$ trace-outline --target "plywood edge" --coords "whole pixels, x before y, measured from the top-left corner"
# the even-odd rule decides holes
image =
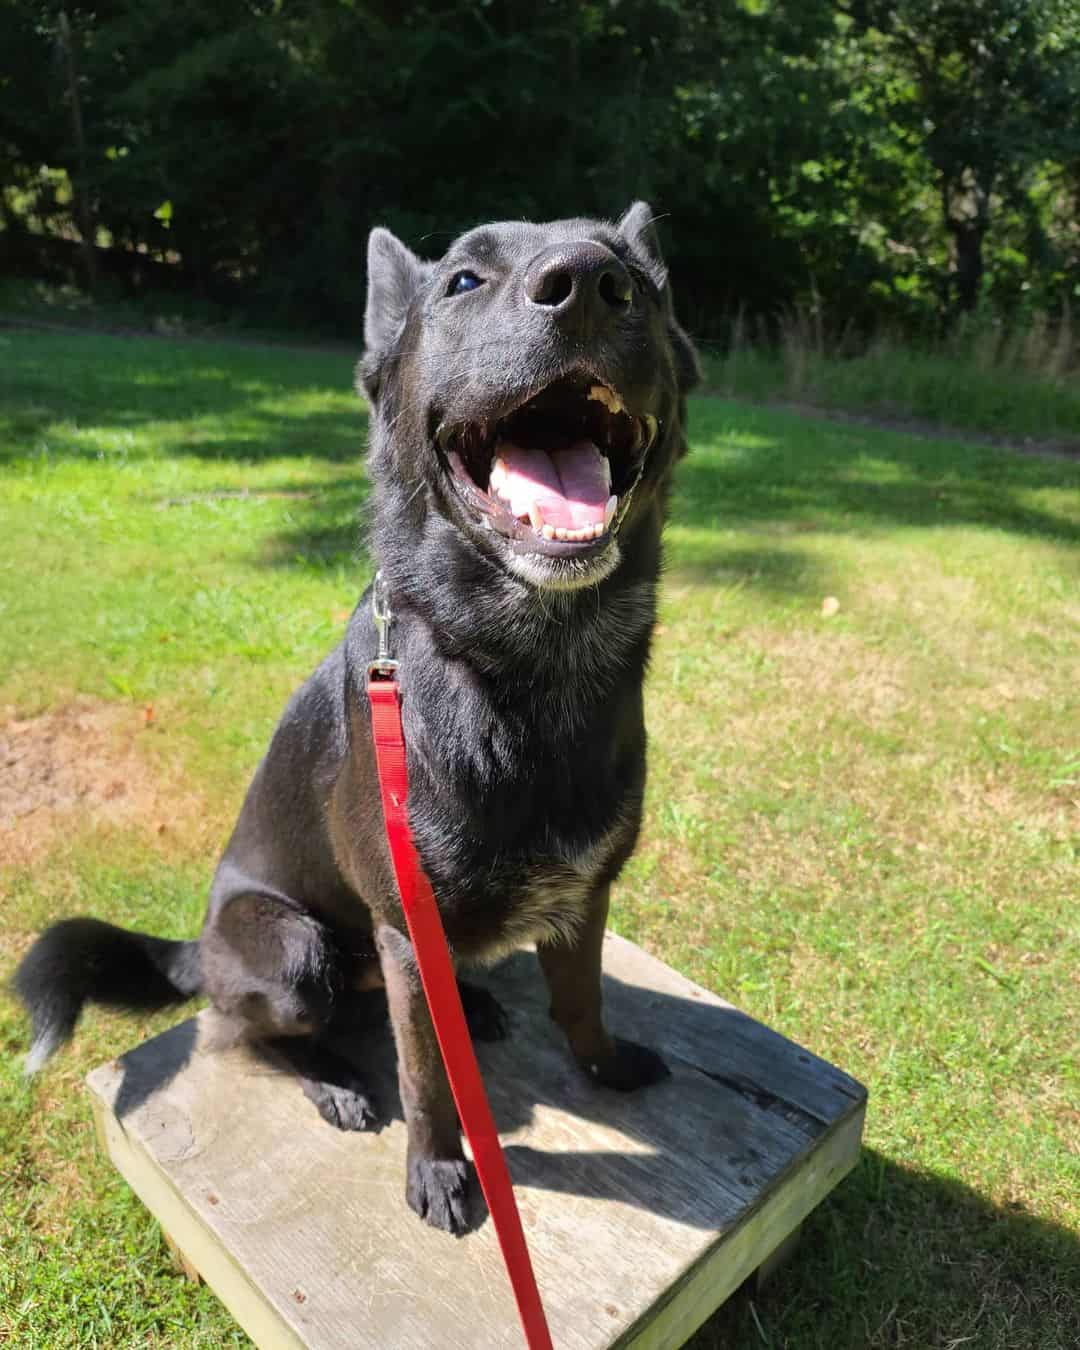
[[[171,1240],[261,1350],[304,1350],[305,1341],[283,1319],[281,1313],[252,1281],[205,1222],[188,1205],[168,1177],[140,1142],[133,1142],[112,1110],[107,1095],[109,1074],[99,1069],[88,1077],[97,1135],[104,1151]]]
[[[697,1264],[613,1344],[612,1350],[673,1350],[683,1344],[787,1238],[855,1166],[860,1154],[865,1114],[865,1100],[811,1146],[789,1174],[765,1194],[760,1204],[750,1211],[734,1230],[720,1238]]]

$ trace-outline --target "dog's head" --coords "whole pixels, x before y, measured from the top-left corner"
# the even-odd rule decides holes
[[[483,226],[458,238],[439,261],[423,262],[386,230],[376,228],[369,238],[365,354],[358,374],[372,408],[372,474],[384,510],[407,514],[414,542],[418,525],[450,530],[494,564],[534,586],[567,590],[596,583],[616,570],[622,557],[620,545],[646,519],[658,523],[670,466],[684,449],[685,393],[699,378],[696,354],[674,317],[668,282],[648,206],[640,201],[616,224],[583,219],[534,224],[512,222]]]

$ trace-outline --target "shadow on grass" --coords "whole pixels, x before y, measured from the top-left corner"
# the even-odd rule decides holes
[[[993,1204],[960,1182],[907,1168],[868,1148],[856,1169],[805,1223],[802,1240],[789,1261],[759,1293],[751,1280],[688,1341],[689,1350],[740,1350],[754,1346],[791,1350],[881,1350],[903,1346],[918,1348],[976,1346],[983,1350],[1070,1350],[1080,1343],[1080,1237],[1051,1222]]]
[[[869,531],[892,527],[980,526],[1051,540],[1080,544],[1080,517],[1060,514],[1032,501],[1029,495],[1044,489],[1080,490],[1080,464],[1066,460],[1041,458],[969,443],[930,440],[804,419],[791,415],[699,401],[694,405],[691,426],[699,445],[677,469],[673,521],[692,530],[746,528],[763,522],[780,523],[795,531]]]
[[[198,419],[205,414],[189,408],[185,416],[174,415],[166,419],[172,424],[159,432],[157,452],[129,448],[123,433],[158,420],[152,413],[141,414],[129,408],[103,415],[100,426],[78,425],[78,413],[53,408],[0,414],[0,465],[28,457],[20,447],[31,446],[31,455],[53,460],[122,462],[149,458],[190,456],[213,461],[231,460],[254,464],[294,456],[340,463],[359,462],[367,445],[367,410],[358,400],[355,408],[345,412],[304,412],[264,411],[250,405],[250,400],[238,399],[235,411],[243,413],[238,426],[225,432],[201,428]],[[64,425],[69,418],[77,424],[73,430]]]
[[[259,562],[272,567],[290,567],[294,566],[324,568],[359,564],[367,559],[368,512],[369,484],[365,477],[351,475],[311,492],[295,502],[289,512],[289,523],[265,539],[260,554]]]
[[[140,459],[162,455],[256,462],[297,454],[342,463],[360,459],[367,440],[367,408],[352,391],[352,361],[325,353],[177,343],[102,336],[57,338],[21,332],[6,338],[0,369],[0,464],[30,455],[59,460]],[[129,434],[159,423],[153,445],[128,444]],[[305,399],[341,401],[341,407],[304,408]]]
[[[763,544],[758,548],[731,547],[720,534],[711,532],[703,538],[680,539],[669,545],[667,571],[675,580],[737,590],[749,585],[774,597],[820,596],[829,590],[828,569],[818,557],[791,549]]]

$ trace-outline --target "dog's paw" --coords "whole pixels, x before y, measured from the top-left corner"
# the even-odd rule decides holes
[[[302,1083],[305,1094],[315,1105],[323,1119],[336,1128],[347,1131],[360,1131],[376,1129],[380,1123],[377,1111],[361,1080],[356,1077],[348,1083],[336,1083],[305,1078]]]
[[[411,1208],[431,1226],[456,1236],[464,1234],[469,1226],[469,1169],[466,1160],[414,1158],[408,1164],[406,1199]]]
[[[627,1092],[656,1083],[670,1076],[670,1071],[659,1054],[645,1046],[619,1038],[614,1039],[614,1053],[601,1059],[582,1061],[582,1067],[593,1082],[618,1091]]]
[[[463,1008],[470,1033],[474,1040],[482,1042],[491,1042],[505,1039],[510,1033],[510,1018],[496,997],[485,988],[459,980],[459,990]]]

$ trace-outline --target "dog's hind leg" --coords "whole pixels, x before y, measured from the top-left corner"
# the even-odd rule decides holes
[[[537,952],[551,995],[550,1014],[564,1032],[580,1066],[595,1083],[621,1091],[631,1091],[669,1077],[669,1071],[658,1053],[642,1045],[610,1035],[603,1018],[601,971],[602,949],[609,902],[609,889],[605,885],[593,894],[586,917],[572,940],[538,945]]]
[[[285,1036],[261,1042],[261,1046],[275,1058],[287,1064],[298,1076],[304,1093],[315,1106],[324,1120],[339,1129],[360,1131],[378,1128],[380,1118],[364,1078],[349,1061],[330,1049],[316,1036]]]
[[[345,1130],[366,1130],[377,1124],[378,1117],[370,1095],[358,1070],[327,1044],[333,1026],[351,1000],[349,964],[331,930],[307,912],[276,897],[244,893],[231,898],[217,910],[202,942],[206,990],[215,1006],[257,1050],[290,1067],[300,1079],[303,1090],[326,1122]]]

